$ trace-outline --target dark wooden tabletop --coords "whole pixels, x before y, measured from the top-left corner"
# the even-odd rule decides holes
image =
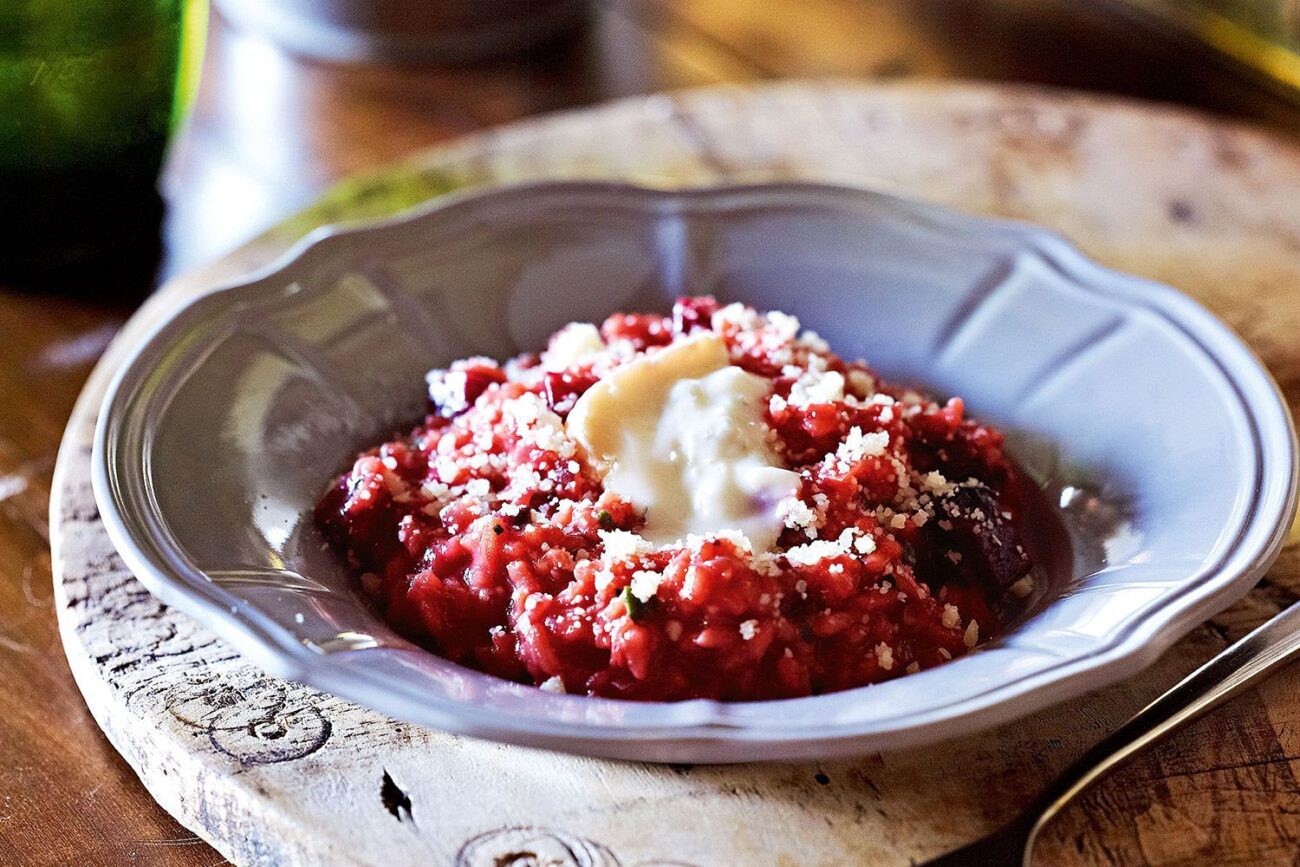
[[[173,274],[220,255],[305,204],[333,181],[441,140],[533,114],[668,88],[783,77],[970,78],[1063,85],[1182,103],[1266,125],[1289,137],[1300,132],[1300,111],[1197,56],[1087,4],[1023,0],[805,0],[777,5],[766,0],[599,0],[586,29],[527,56],[455,68],[325,64],[291,57],[260,36],[235,31],[214,18],[198,104],[165,178],[169,206],[163,274]],[[225,861],[156,806],[100,732],[81,700],[61,651],[51,602],[47,514],[50,477],[61,432],[81,385],[109,338],[131,312],[127,307],[0,290],[0,685],[0,864],[217,865]],[[1300,793],[1291,778],[1271,804],[1294,813]]]

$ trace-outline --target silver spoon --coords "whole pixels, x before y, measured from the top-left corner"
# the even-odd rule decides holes
[[[1108,772],[1142,750],[1275,672],[1300,654],[1300,603],[1296,603],[1219,653],[1124,723],[1121,727],[1093,747],[1059,775],[1049,787],[1012,822],[996,832],[959,849],[926,862],[918,867],[1005,867],[1031,864],[1033,846],[1040,831],[1073,799]]]

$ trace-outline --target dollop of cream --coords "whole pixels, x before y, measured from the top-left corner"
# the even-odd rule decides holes
[[[684,340],[630,362],[590,388],[576,403],[566,424],[569,435],[583,446],[594,465],[604,473],[605,487],[644,511],[647,523],[640,535],[655,544],[668,544],[690,535],[707,536],[726,531],[741,531],[757,552],[770,549],[783,529],[776,503],[798,492],[800,481],[798,474],[780,466],[763,419],[763,403],[770,391],[769,381],[730,364],[724,341],[708,333]]]

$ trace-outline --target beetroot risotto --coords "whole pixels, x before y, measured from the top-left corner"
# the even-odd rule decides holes
[[[450,660],[543,690],[640,700],[716,699],[738,701],[807,696],[871,684],[944,663],[993,636],[1009,601],[1031,593],[1030,561],[1017,535],[1015,469],[1003,452],[1001,433],[965,417],[961,398],[941,402],[879,380],[863,362],[844,362],[791,315],[684,297],[669,316],[616,313],[599,326],[572,323],[552,336],[546,351],[499,363],[474,357],[428,374],[431,414],[410,433],[362,454],[321,501],[317,520],[361,575],[361,585],[394,629]]]

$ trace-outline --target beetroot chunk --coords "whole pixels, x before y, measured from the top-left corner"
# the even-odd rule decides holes
[[[563,418],[567,417],[577,400],[599,379],[589,371],[553,371],[546,373],[543,381],[546,400],[551,409]]]
[[[918,572],[928,581],[934,576],[955,574],[961,583],[982,585],[1000,593],[1029,571],[1031,563],[1009,513],[1000,510],[998,499],[991,489],[981,484],[965,484],[939,500],[936,518],[928,522],[924,528]]]

